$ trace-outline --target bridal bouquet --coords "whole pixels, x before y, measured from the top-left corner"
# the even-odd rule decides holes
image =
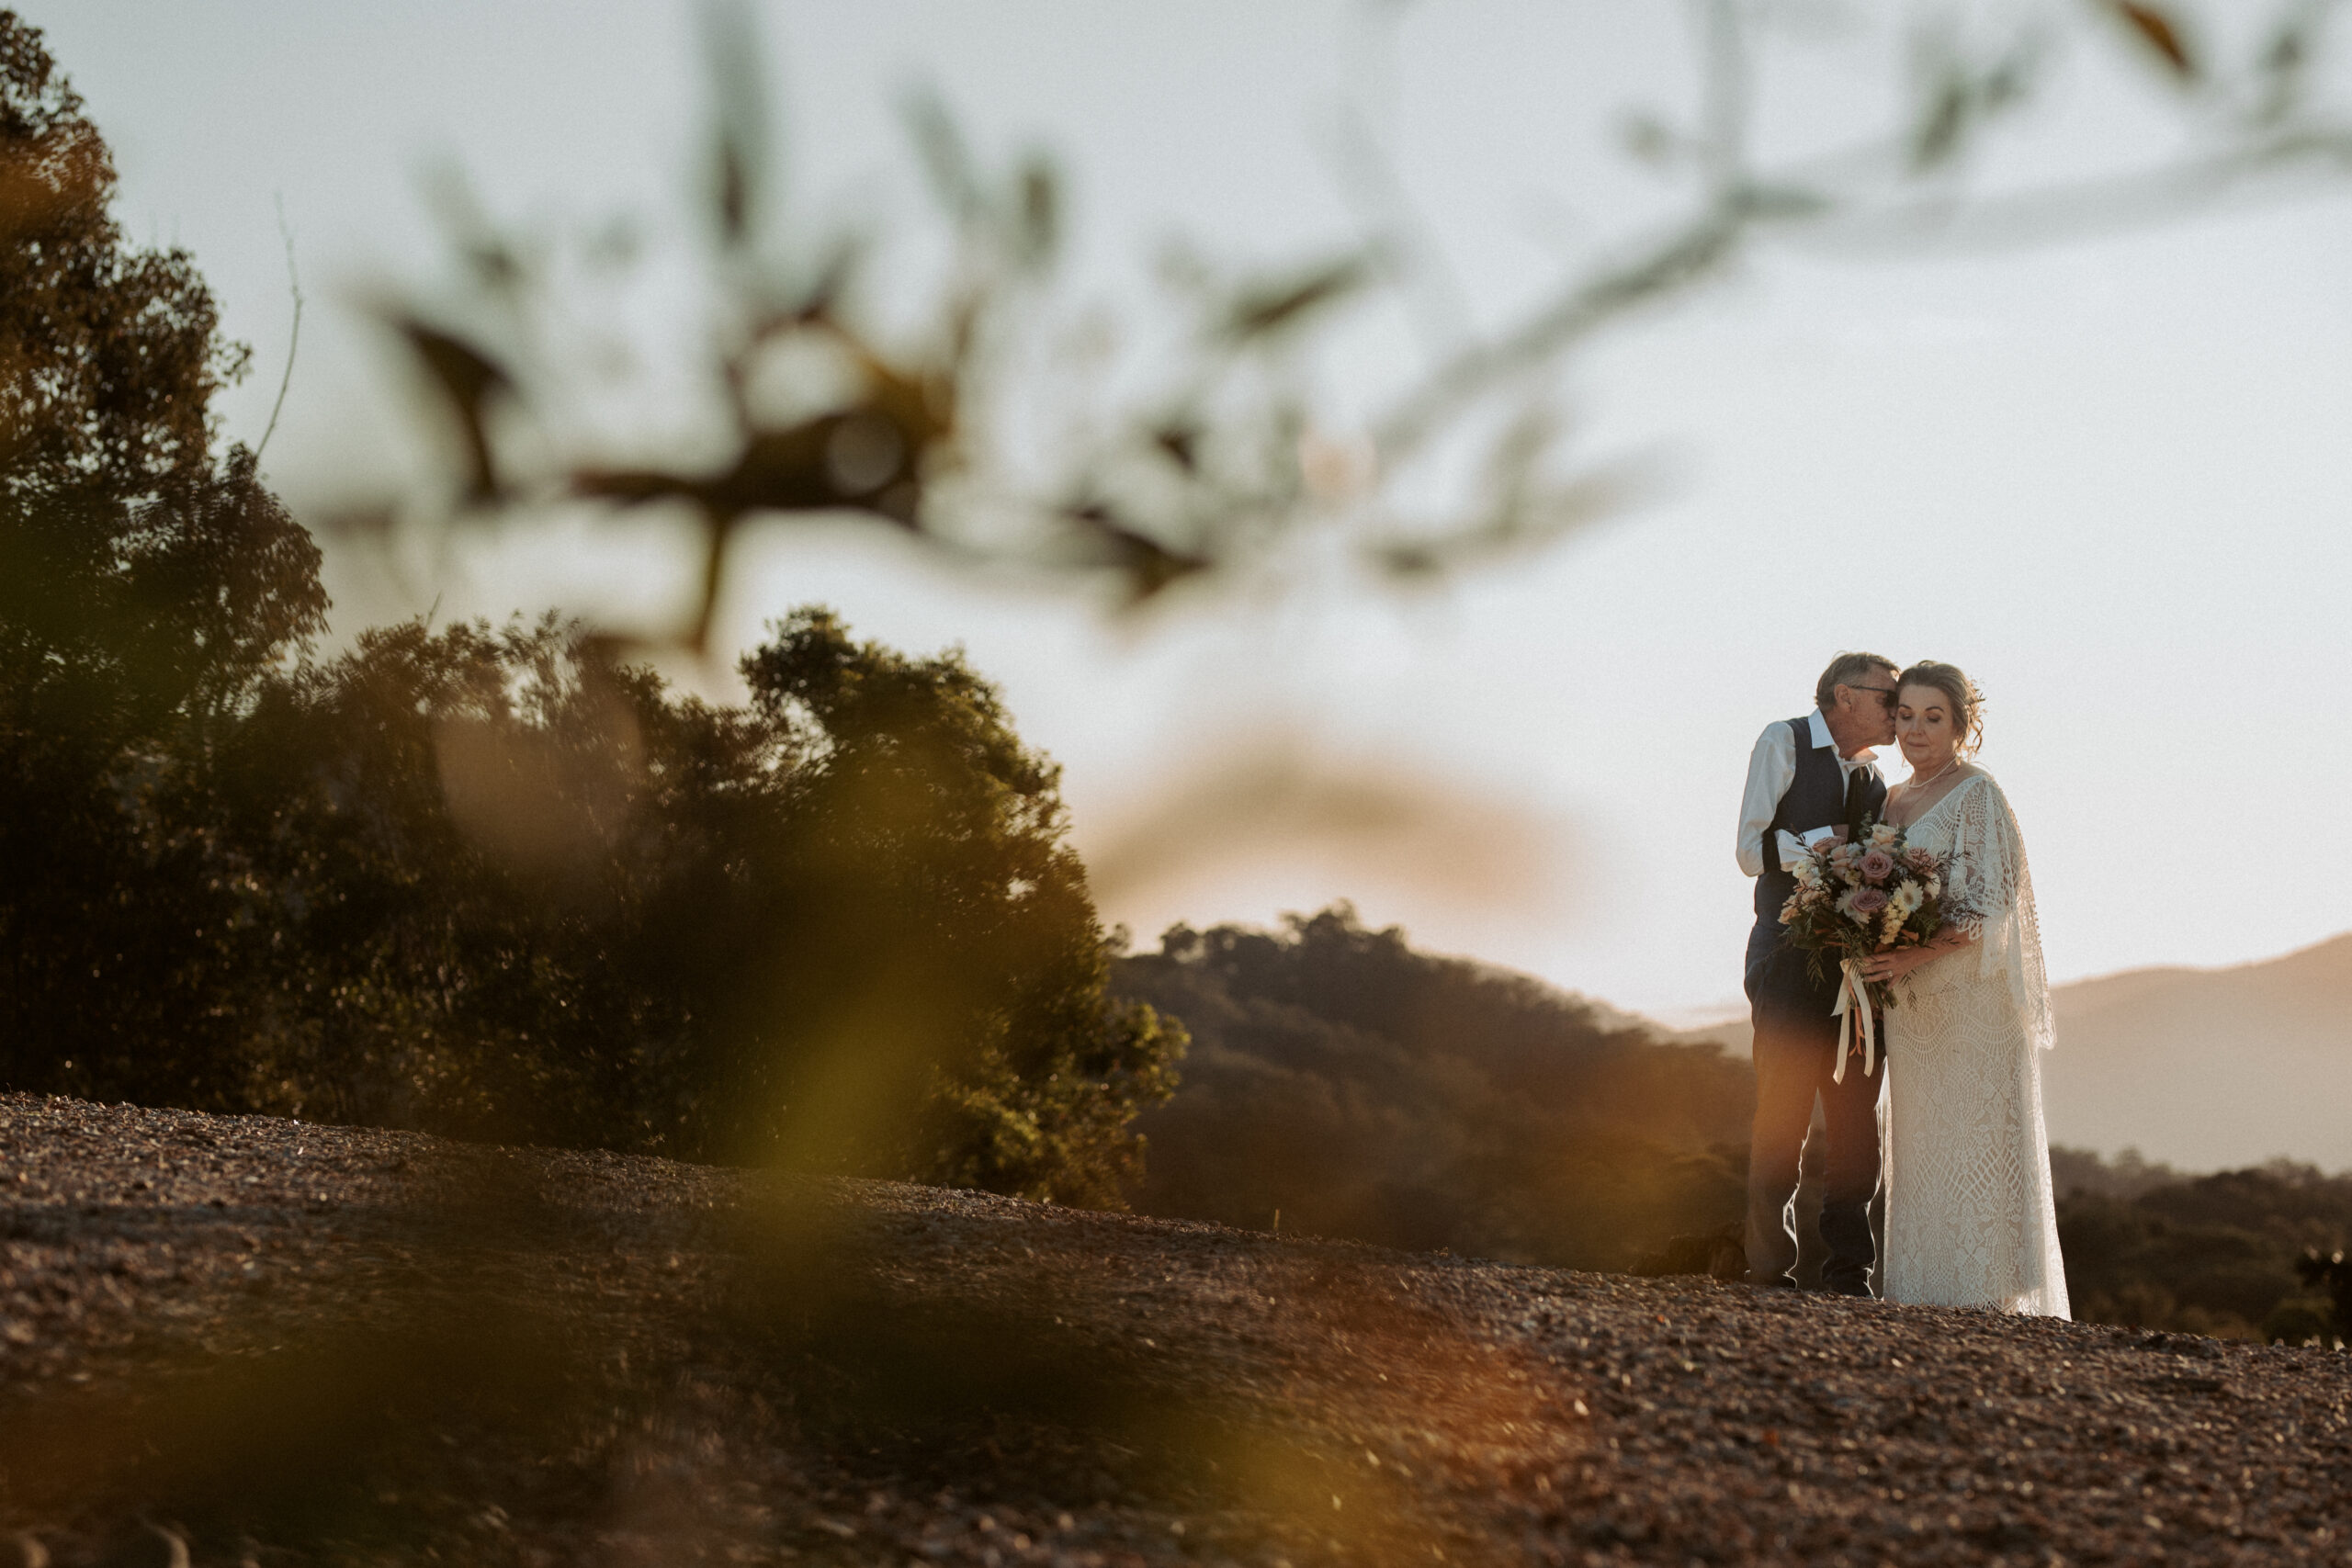
[[[1880,822],[1851,841],[1823,841],[1790,868],[1798,885],[1779,913],[1787,942],[1810,954],[1816,979],[1826,958],[1838,962],[1842,974],[1835,1012],[1846,1019],[1834,1078],[1841,1083],[1849,1036],[1858,1028],[1865,1054],[1865,1073],[1874,1071],[1875,1032],[1871,1009],[1893,1007],[1892,988],[1885,982],[1862,980],[1860,961],[1872,953],[1921,944],[1932,939],[1958,911],[1947,900],[1951,858],[1907,843],[1904,829]]]

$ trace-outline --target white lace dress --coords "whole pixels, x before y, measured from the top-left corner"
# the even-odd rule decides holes
[[[2024,845],[2007,799],[1990,775],[1979,773],[1939,799],[1909,829],[1907,842],[1954,855],[1953,891],[1971,907],[1979,941],[1925,964],[1896,984],[1896,1005],[1885,1014],[1890,1042],[1885,1159],[1886,1222],[1883,1295],[1892,1301],[2068,1317],[2069,1303],[2055,1222],[2041,1089],[2041,1054],[2053,1043],[2050,1005]]]

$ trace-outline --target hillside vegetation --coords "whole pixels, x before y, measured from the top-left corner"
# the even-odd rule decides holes
[[[1114,990],[1182,1019],[1193,1038],[1177,1096],[1137,1121],[1149,1143],[1146,1174],[1134,1197],[1141,1211],[1261,1229],[1292,1229],[1397,1247],[1591,1269],[1626,1269],[1673,1235],[1713,1228],[1739,1214],[1753,1082],[1748,1066],[1709,1045],[1676,1045],[1608,1020],[1585,1002],[1521,975],[1412,950],[1401,930],[1369,931],[1343,905],[1268,932],[1230,926],[1169,931],[1159,953],[1120,961]]]
[[[1388,1245],[1582,1269],[1626,1269],[1664,1253],[1673,1239],[1736,1227],[1741,1215],[1753,1076],[1743,1054],[1660,1036],[1526,976],[1413,949],[1400,930],[1371,931],[1340,905],[1269,932],[1233,926],[1169,931],[1158,953],[1120,960],[1114,988],[1184,1019],[1193,1041],[1175,1098],[1139,1119],[1150,1149],[1134,1202],[1144,1212],[1263,1229],[1281,1227]],[[2086,1320],[2241,1338],[2331,1337],[2330,1303],[2300,1282],[2294,1263],[2307,1247],[2328,1252],[2352,1240],[2352,1179],[2289,1163],[2198,1177],[2127,1155],[2112,1161],[2064,1147],[2052,1152],[2061,1229],[2076,1315]],[[1800,1193],[1801,1227],[1810,1248],[1809,1191]]]
[[[2330,1254],[2352,1241],[2352,1175],[2324,1176],[2315,1168],[2282,1161],[2251,1169],[2190,1177],[2129,1160],[2111,1167],[2079,1152],[2061,1151],[2052,1170],[2060,1190],[2059,1221],[2075,1311],[2084,1320],[2237,1338],[2281,1339],[2290,1343],[2352,1337],[2352,1324],[2333,1323],[2333,1303],[2300,1280],[2294,1263],[2308,1248]]]

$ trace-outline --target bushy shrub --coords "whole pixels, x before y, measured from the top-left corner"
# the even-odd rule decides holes
[[[2058,1217],[2075,1314],[2080,1320],[2242,1338],[2301,1340],[2322,1331],[2304,1321],[2308,1285],[2298,1279],[2297,1261],[2307,1247],[2333,1248],[2352,1230],[2352,1177],[2327,1178],[2312,1168],[2279,1161],[2261,1168],[2192,1178],[2139,1163],[2121,1179],[2095,1156],[2075,1151],[2053,1151],[2053,1169],[2074,1177],[2061,1186]],[[2151,1168],[2162,1171],[2163,1179],[2141,1180]]]
[[[1109,953],[1071,851],[1051,764],[1019,744],[991,688],[953,655],[920,660],[852,639],[829,612],[803,610],[741,662],[752,703],[726,708],[674,694],[647,671],[616,667],[564,626],[401,626],[368,633],[353,654],[274,683],[240,732],[223,771],[231,849],[251,867],[252,917],[278,932],[253,1033],[251,1096],[300,1114],[951,1182],[1093,1204],[1113,1202],[1140,1157],[1130,1118],[1167,1091],[1182,1037],[1146,1009],[1105,1004]]]

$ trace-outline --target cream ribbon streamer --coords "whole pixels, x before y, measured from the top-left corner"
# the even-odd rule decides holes
[[[1849,957],[1841,963],[1841,980],[1833,1016],[1842,1019],[1838,1058],[1832,1074],[1834,1083],[1843,1084],[1849,1051],[1859,1032],[1866,1077],[1875,1073],[1876,1049],[1874,1023],[1867,988],[1859,962]]]

